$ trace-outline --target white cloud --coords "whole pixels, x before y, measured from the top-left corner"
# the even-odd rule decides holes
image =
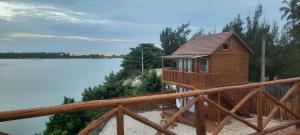
[[[16,18],[21,17],[25,18],[28,17],[35,17],[42,18],[47,20],[56,21],[63,21],[71,23],[79,23],[100,24],[121,24],[119,23],[126,24],[130,24],[127,22],[116,21],[114,20],[100,19],[90,18],[86,13],[80,12],[76,12],[71,10],[53,7],[51,6],[39,5],[24,3],[16,2],[4,1],[0,1],[0,20],[13,21],[17,21],[18,19]]]
[[[99,38],[83,36],[64,35],[53,35],[45,34],[27,33],[12,33],[8,36],[11,38],[21,38],[38,39],[56,39],[71,40],[75,40],[90,41],[94,41],[111,42],[134,42],[137,40],[131,39],[121,39],[113,38],[109,39],[105,38]]]

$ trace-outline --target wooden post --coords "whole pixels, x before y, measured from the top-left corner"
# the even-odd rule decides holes
[[[161,61],[162,66],[161,75],[161,94],[164,94],[164,59],[162,56]],[[164,105],[162,101],[161,103],[161,108],[160,109],[164,110]]]
[[[297,100],[295,101],[297,101],[295,105],[297,106],[295,107],[296,111],[295,110],[296,115],[300,116],[300,88],[298,85],[298,88],[296,92],[297,94],[297,98],[296,96]],[[299,123],[295,125],[297,126],[295,127],[300,128],[300,123]],[[298,83],[300,83],[299,81]]]
[[[222,111],[218,110],[218,124],[220,124],[221,120],[221,112]],[[218,103],[220,106],[221,102],[221,92],[218,92]]]
[[[196,70],[195,68],[196,73],[199,73],[200,69],[199,60],[197,57],[195,60],[195,66]]]
[[[204,99],[203,95],[201,95],[197,97],[198,99],[195,105],[195,112],[196,118],[195,122],[196,130],[197,135],[206,135],[206,123],[205,112],[206,114],[205,110]]]
[[[185,59],[182,59],[182,82],[180,83],[185,84],[185,79],[184,75],[185,69]]]
[[[122,106],[119,106],[118,109],[117,116],[116,121],[117,119],[117,135],[124,135],[124,118]]]
[[[257,132],[263,133],[263,123],[262,108],[262,88],[259,88],[259,91],[257,95],[256,105],[257,109],[257,123],[258,129],[259,131]]]

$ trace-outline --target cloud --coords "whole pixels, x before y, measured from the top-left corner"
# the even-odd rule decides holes
[[[47,5],[48,6],[42,5],[30,4],[26,3],[14,2],[4,1],[0,1],[0,20],[11,21],[16,21],[20,20],[17,18],[25,18],[27,17],[40,18],[52,21],[61,21],[71,23],[78,23],[99,24],[103,24],[101,25],[110,24],[131,24],[128,22],[118,21],[114,20],[104,19],[95,18],[95,16],[92,16],[86,13],[80,12],[76,12],[71,10],[60,8],[55,7]]]
[[[121,39],[113,38],[109,39],[105,38],[99,38],[83,36],[62,35],[53,35],[45,34],[27,33],[12,33],[8,36],[11,38],[20,38],[37,39],[54,39],[71,40],[75,40],[90,41],[94,41],[111,42],[134,42],[137,40],[131,39]]]

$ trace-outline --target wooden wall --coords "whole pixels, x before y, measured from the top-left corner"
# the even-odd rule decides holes
[[[227,40],[229,41],[225,41],[229,44],[229,49],[227,50],[223,50],[221,45],[209,58],[209,72],[218,73],[222,74],[221,75],[220,82],[224,85],[230,85],[243,84],[248,82],[249,72],[249,59],[250,53],[244,45],[234,36]],[[245,96],[246,96],[248,92],[249,91],[246,90],[242,91],[236,91],[226,92],[227,95],[237,103]],[[217,116],[218,114],[216,109],[212,108],[210,108],[210,118],[218,117]]]
[[[217,73],[221,73],[222,74],[222,78],[220,78],[225,85],[236,84],[248,82],[249,68],[249,55],[250,53],[242,43],[233,36],[227,42],[229,45],[229,49],[225,51],[226,50],[222,50],[222,46],[219,47],[214,54],[212,54],[209,58],[209,72]]]

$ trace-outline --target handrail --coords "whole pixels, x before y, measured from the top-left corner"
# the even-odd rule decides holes
[[[0,122],[13,120],[29,118],[49,115],[61,113],[72,112],[94,109],[104,107],[115,107],[119,105],[137,104],[147,102],[158,102],[173,99],[200,95],[218,93],[218,92],[244,89],[255,88],[264,86],[268,86],[276,84],[285,84],[289,83],[300,82],[300,76],[295,78],[285,79],[266,82],[254,83],[235,86],[230,86],[214,88],[203,90],[198,90],[180,93],[176,93],[157,95],[146,96],[127,98],[121,99],[103,100],[99,100],[69,104],[46,107],[34,108],[0,112]]]

